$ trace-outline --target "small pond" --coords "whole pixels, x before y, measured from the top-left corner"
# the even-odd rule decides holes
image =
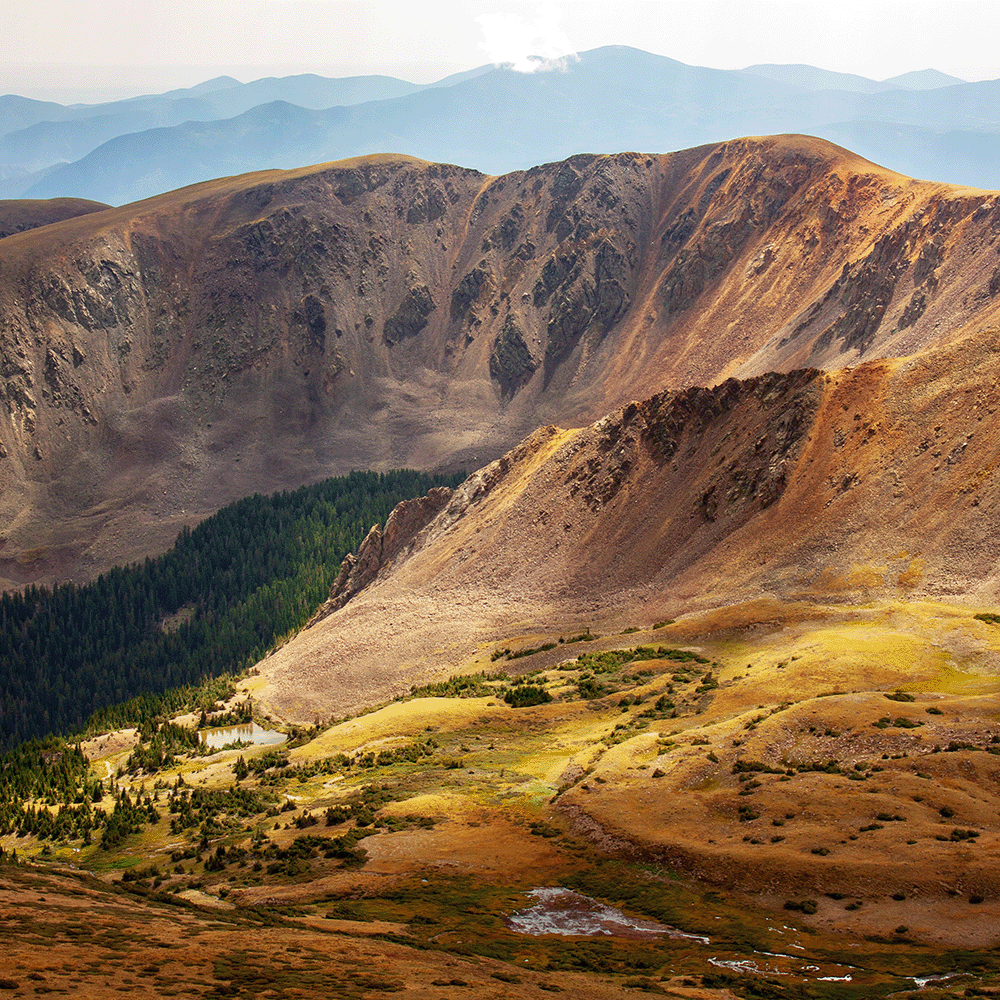
[[[709,938],[683,932],[658,922],[627,917],[619,910],[586,896],[561,887],[535,889],[528,894],[537,901],[535,905],[511,915],[505,922],[513,931],[533,935],[553,934],[568,935],[611,935],[643,939],[654,939],[661,936],[696,940],[708,944]]]
[[[286,734],[278,731],[264,729],[256,723],[250,723],[204,730],[200,732],[201,743],[212,749],[219,749],[227,745],[239,742],[246,744],[265,745],[279,744],[285,742],[287,738]]]

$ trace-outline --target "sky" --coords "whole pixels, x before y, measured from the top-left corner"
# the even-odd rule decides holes
[[[380,0],[120,0],[5,0],[3,57],[0,66],[0,92],[61,101],[97,101],[188,86],[225,74],[242,81],[307,72],[336,76],[382,73],[422,84],[488,63],[507,63],[526,70],[536,68],[529,55],[545,56],[551,66],[577,52],[611,44],[629,45],[695,65],[732,70],[759,63],[802,63],[879,79],[930,67],[968,81],[1000,78],[1000,6],[993,0],[898,0],[830,2],[782,0],[559,0],[544,3],[447,0],[387,3]]]

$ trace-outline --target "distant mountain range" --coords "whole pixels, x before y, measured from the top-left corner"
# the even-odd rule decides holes
[[[559,70],[526,74],[488,65],[423,87],[383,75],[332,79],[309,75],[265,79],[243,84],[226,76],[183,90],[98,105],[65,106],[13,96],[0,97],[0,198],[76,197],[121,204],[210,178],[261,169],[294,167],[375,152],[403,153],[430,160],[453,162],[495,175],[583,152],[675,150],[744,135],[808,133],[845,145],[869,159],[914,177],[1000,189],[1000,81],[967,83],[929,69],[880,82],[800,65],[760,65],[733,72],[696,67],[627,47],[606,47],[586,52]]]

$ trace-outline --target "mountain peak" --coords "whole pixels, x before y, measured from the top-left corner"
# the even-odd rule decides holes
[[[957,77],[946,74],[934,69],[908,72],[885,80],[882,83],[888,86],[911,90],[929,90],[958,85],[968,82]]]

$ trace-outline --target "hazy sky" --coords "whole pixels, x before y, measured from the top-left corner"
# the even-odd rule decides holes
[[[520,62],[530,53],[555,57],[608,44],[630,45],[696,65],[736,69],[759,62],[802,63],[879,79],[931,67],[967,80],[1000,78],[1000,6],[993,0],[793,2],[789,0],[599,0],[565,0],[545,3],[442,0],[406,4],[364,0],[94,0],[5,0],[0,92],[67,100],[94,100],[191,85],[224,73],[244,80],[311,71],[329,76],[384,73],[423,83],[489,62]]]

